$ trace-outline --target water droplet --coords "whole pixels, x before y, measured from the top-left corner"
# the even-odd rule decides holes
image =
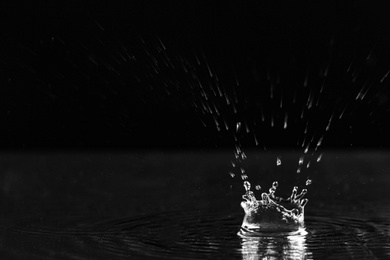
[[[311,179],[307,179],[306,184],[306,186],[309,186],[312,182],[312,180]]]
[[[241,122],[237,122],[236,127],[236,132],[239,133],[241,129]]]
[[[297,169],[297,173],[300,173],[301,172],[301,168],[299,166]]]
[[[299,159],[299,165],[302,165],[304,161],[304,156],[301,156]]]
[[[306,87],[307,87],[308,79],[308,74],[306,74],[304,81],[304,82],[303,86]]]
[[[389,74],[390,73],[390,69],[382,78],[380,81],[380,83],[384,83],[383,82]]]
[[[256,185],[255,188],[257,190],[261,190],[261,186],[260,185]]]
[[[244,180],[248,179],[248,176],[246,174],[242,174],[241,176],[242,180]]]
[[[304,134],[307,134],[308,130],[308,122],[307,122],[305,127]]]
[[[242,174],[245,173],[245,169],[241,168],[240,169],[240,170]]]
[[[241,154],[241,158],[244,160],[248,157],[246,155],[243,151]]]
[[[307,168],[311,167],[310,166],[310,160],[307,164]]]
[[[324,137],[323,135],[319,140],[317,144],[317,146],[320,146],[323,140],[323,136]]]
[[[281,160],[278,156],[277,159],[276,165],[278,166],[281,165]]]
[[[233,179],[235,176],[236,175],[232,172],[229,172],[230,175]]]
[[[328,124],[325,131],[328,131],[330,127],[333,117],[333,113],[329,120]]]
[[[247,123],[245,123],[246,134],[247,133],[251,132],[250,131],[249,127]]]
[[[320,162],[322,158],[322,154],[320,154],[317,159],[317,162]]]
[[[284,120],[284,129],[288,128],[287,127],[288,115],[286,112]]]
[[[259,143],[255,134],[254,135],[254,139],[256,147],[257,145],[258,147]]]
[[[251,187],[251,185],[248,181],[244,181],[244,183],[243,184],[246,191],[249,191]]]
[[[275,190],[278,186],[278,182],[276,181],[274,181],[272,185],[272,186]]]

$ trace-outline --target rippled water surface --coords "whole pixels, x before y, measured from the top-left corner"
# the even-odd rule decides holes
[[[229,185],[229,177],[225,175],[226,181],[218,175],[191,175],[192,179],[185,175],[181,179],[173,173],[174,178],[178,183],[170,187],[168,181],[146,183],[142,177],[134,177],[127,180],[123,187],[129,186],[130,191],[122,190],[121,184],[107,181],[100,177],[104,183],[99,187],[97,180],[89,179],[89,186],[79,184],[83,177],[61,178],[67,185],[61,187],[57,195],[53,190],[47,189],[53,196],[38,196],[40,190],[25,189],[32,192],[29,199],[21,194],[6,193],[4,189],[2,202],[7,211],[2,214],[1,224],[0,251],[3,259],[325,259],[390,259],[390,213],[389,200],[383,185],[366,186],[366,191],[345,187],[339,196],[322,197],[313,191],[307,209],[305,220],[305,227],[297,232],[286,233],[265,233],[255,237],[247,237],[239,235],[244,213],[239,205],[240,197],[234,193],[234,186]],[[16,177],[3,176],[3,180],[12,179],[13,183],[7,185],[23,185],[16,182]],[[34,163],[26,162],[32,168],[41,166],[39,161]],[[23,176],[22,170],[16,170],[12,165],[8,168],[19,173],[18,178]],[[45,157],[46,162],[60,160],[50,157]],[[55,184],[56,179],[50,179],[49,184]],[[72,172],[73,168],[68,165],[67,171]],[[180,166],[180,171],[186,170],[185,166]],[[188,160],[189,168],[194,163]],[[115,176],[123,181],[119,173]],[[167,166],[158,165],[163,170]],[[46,191],[42,183],[40,189]],[[333,187],[341,187],[335,183]],[[104,171],[109,171],[107,165]]]
[[[298,232],[284,233],[267,233],[257,237],[242,237],[237,235],[242,218],[242,214],[230,214],[226,212],[212,212],[202,213],[190,211],[185,212],[169,212],[162,214],[110,220],[67,229],[44,229],[36,227],[17,227],[7,230],[8,240],[6,244],[14,257],[30,255],[37,258],[50,256],[58,258],[81,259],[97,258],[101,259],[142,258],[191,259],[224,258],[261,259],[265,257],[280,259],[321,259],[326,258],[335,259],[385,259],[390,256],[389,223],[388,219],[366,219],[339,217],[307,216],[306,227]],[[17,248],[24,248],[18,252]]]

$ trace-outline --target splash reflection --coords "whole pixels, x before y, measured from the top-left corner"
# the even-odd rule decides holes
[[[312,259],[312,253],[307,249],[306,240],[307,233],[304,227],[295,232],[282,233],[276,234],[277,233],[264,234],[257,236],[246,236],[245,231],[241,230],[238,235],[241,237],[241,249],[242,259],[246,260],[269,259]]]

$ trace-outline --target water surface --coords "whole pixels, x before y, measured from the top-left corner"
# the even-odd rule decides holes
[[[243,192],[242,181],[229,176],[229,152],[205,153],[196,152],[98,153],[16,154],[1,156],[2,169],[1,173],[2,193],[0,252],[2,257],[8,259],[217,259],[384,259],[390,258],[390,214],[387,171],[389,167],[389,154],[381,152],[349,153],[335,152],[325,153],[323,161],[314,171],[318,171],[308,189],[309,202],[305,209],[305,227],[298,233],[279,232],[268,233],[255,237],[243,237],[238,235],[244,214],[240,206],[241,196]],[[267,166],[268,159],[275,157],[270,152],[266,154],[253,154],[247,166],[249,178],[256,181],[254,169]],[[274,176],[263,176],[265,186]],[[279,182],[283,182],[283,176],[279,174]]]

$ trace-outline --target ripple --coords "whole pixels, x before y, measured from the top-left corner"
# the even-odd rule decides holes
[[[335,218],[319,216],[306,216],[304,232],[292,233],[265,233],[256,237],[241,237],[237,235],[242,221],[243,214],[231,214],[219,211],[211,212],[185,211],[187,212],[168,212],[163,214],[142,216],[130,218],[122,218],[85,224],[76,228],[57,229],[45,228],[40,228],[31,224],[23,227],[15,227],[7,231],[7,242],[3,247],[9,256],[22,258],[24,253],[41,260],[45,256],[61,259],[117,259],[130,258],[183,259],[233,258],[238,259],[260,259],[264,258],[275,259],[320,259],[324,258],[341,259],[385,259],[390,257],[389,222],[385,219],[371,219]],[[22,246],[23,252],[16,250]]]

